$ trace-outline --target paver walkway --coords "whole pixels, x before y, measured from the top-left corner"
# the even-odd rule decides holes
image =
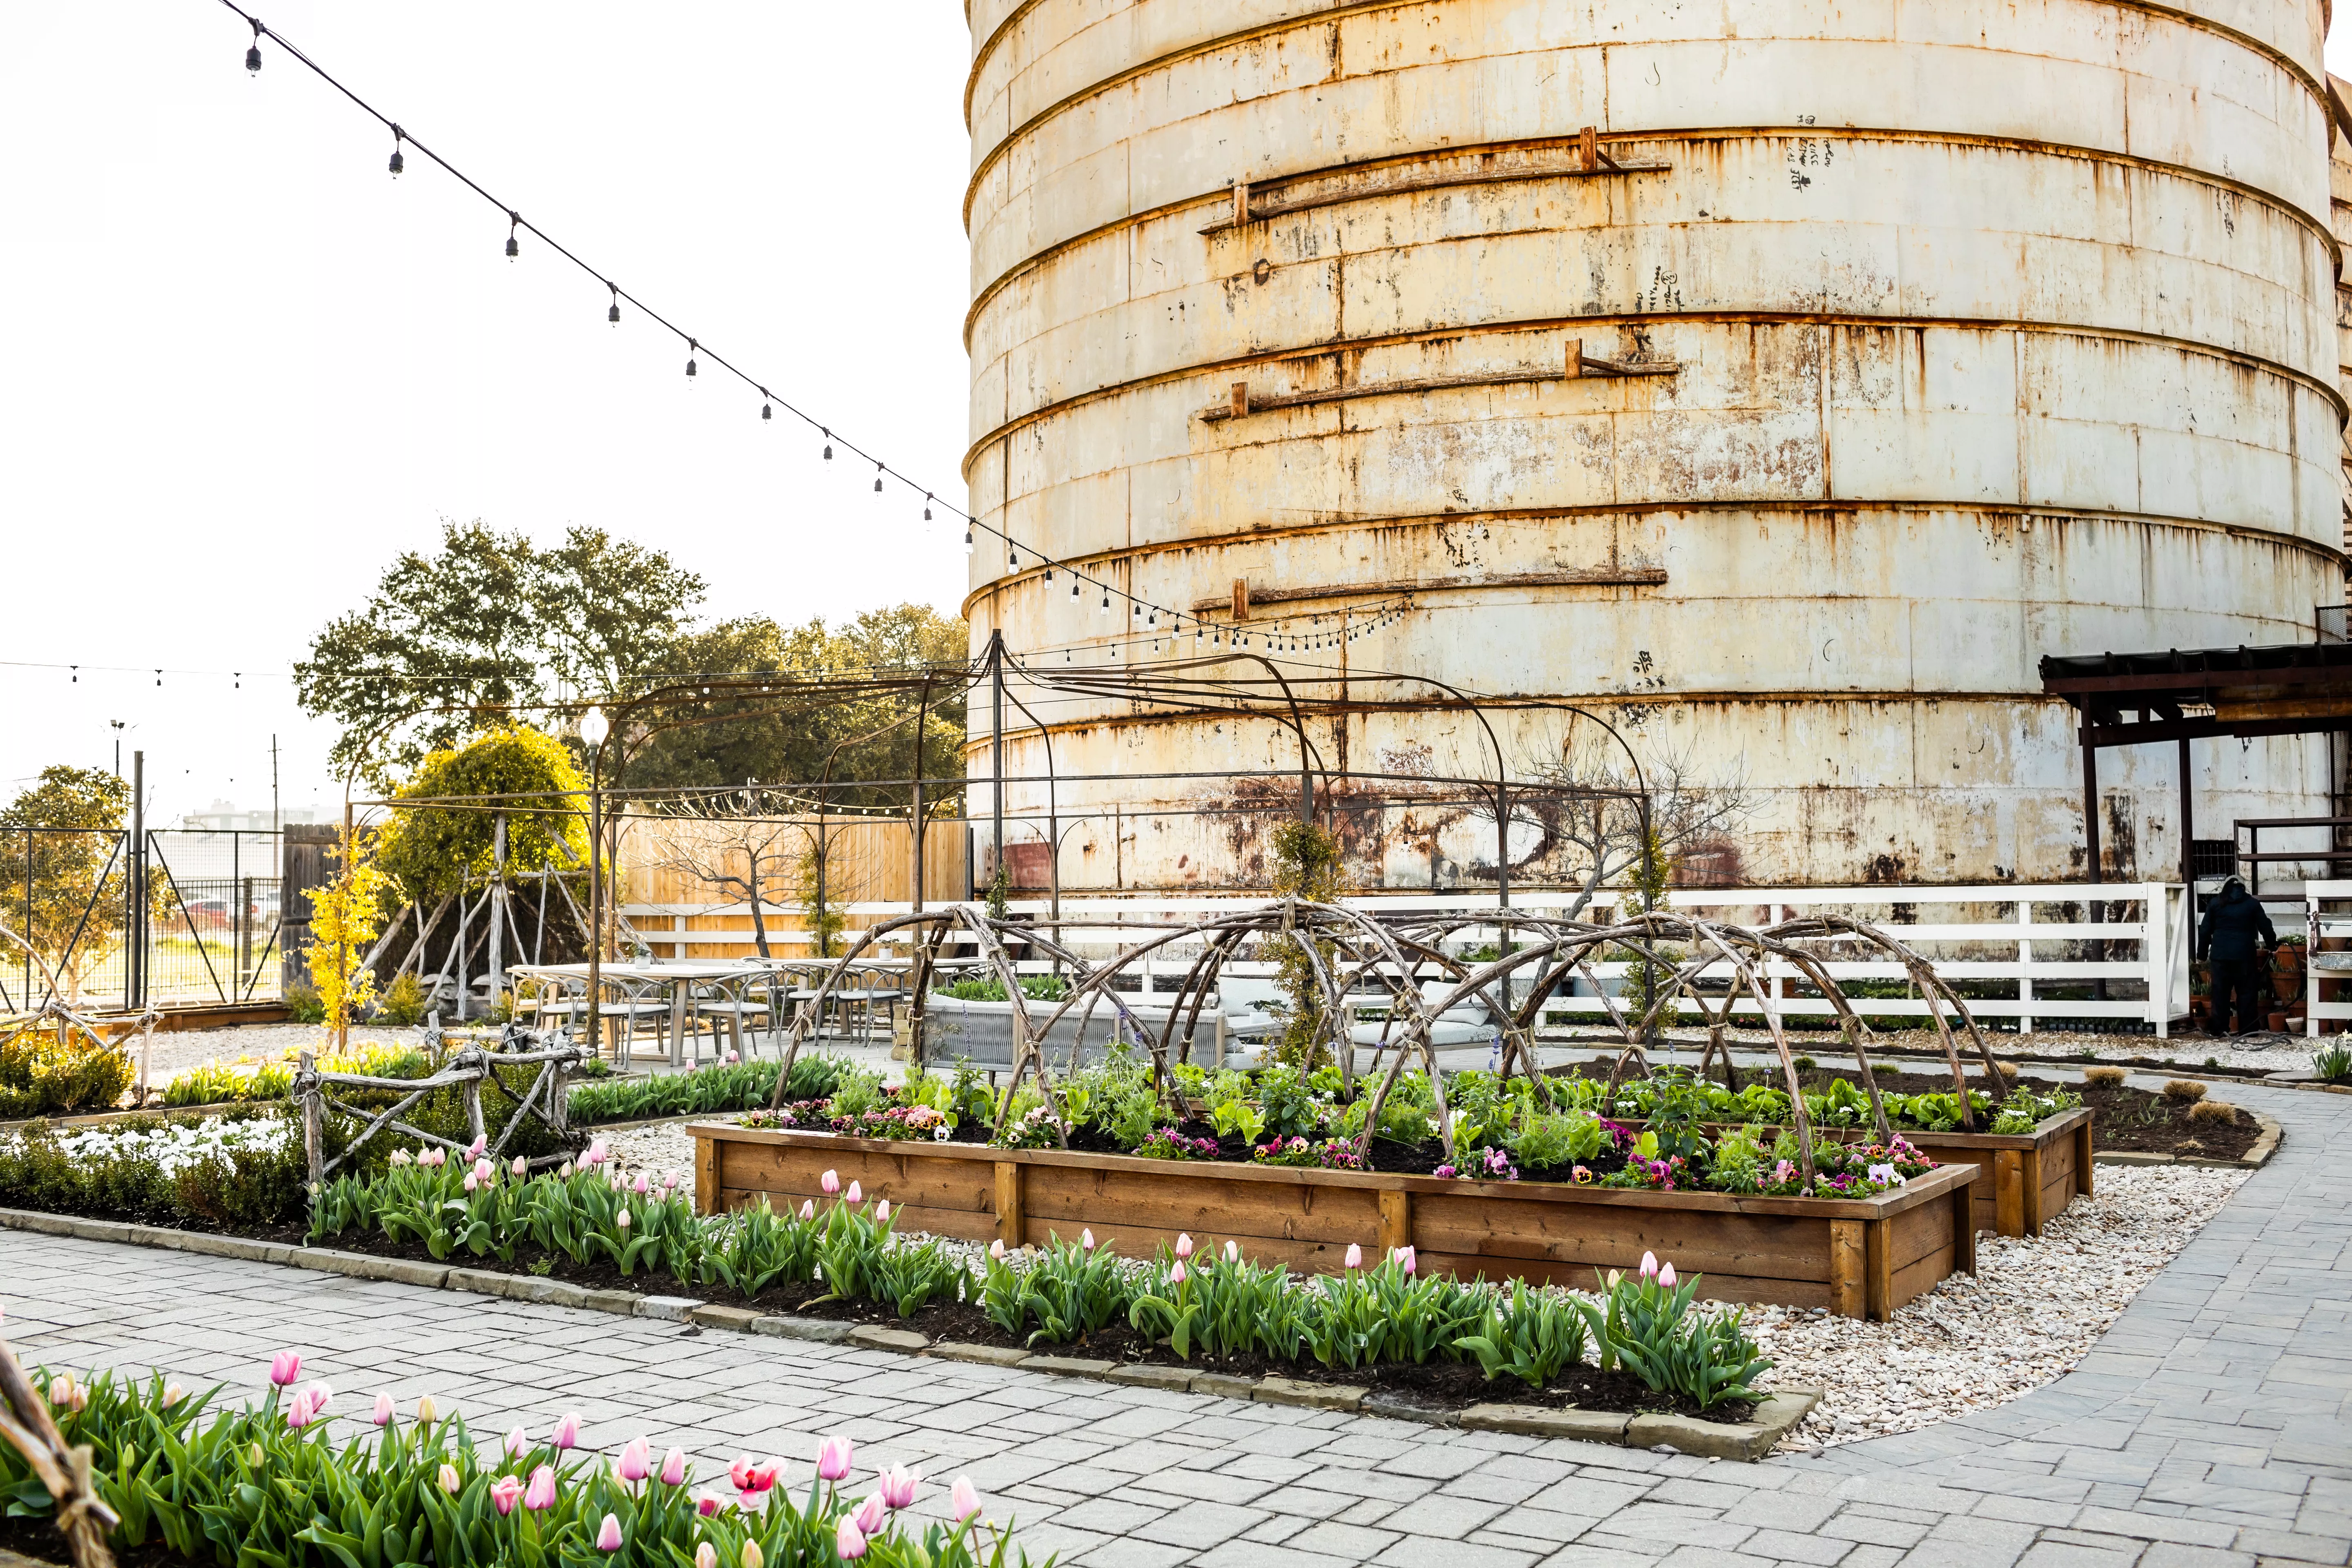
[[[567,1409],[588,1417],[590,1441],[609,1449],[639,1434],[686,1447],[708,1478],[741,1452],[782,1454],[802,1484],[821,1434],[850,1434],[867,1465],[911,1462],[940,1481],[963,1471],[991,1496],[992,1516],[1017,1513],[1028,1550],[1093,1568],[1318,1568],[1364,1562],[1435,1568],[1812,1564],[1851,1568],[2168,1568],[2188,1564],[2347,1563],[2352,1540],[2352,1173],[2330,1148],[2352,1152],[2352,1097],[2233,1090],[2286,1125],[2283,1151],[2135,1302],[2074,1374],[1998,1410],[1911,1435],[1753,1466],[1129,1388],[515,1303],[180,1254],[0,1231],[0,1291],[19,1351],[56,1366],[149,1366],[257,1391],[272,1350],[300,1347],[350,1414],[387,1388],[404,1404],[428,1391],[485,1433],[523,1422],[538,1435]]]

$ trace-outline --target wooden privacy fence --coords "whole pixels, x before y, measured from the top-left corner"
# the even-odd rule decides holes
[[[320,1183],[387,1128],[448,1151],[469,1156],[480,1143],[480,1157],[497,1160],[526,1118],[538,1120],[561,1140],[569,1141],[566,1099],[570,1073],[588,1053],[567,1042],[546,1047],[533,1032],[508,1026],[495,1045],[469,1045],[450,1053],[438,1069],[421,1080],[319,1070],[312,1051],[300,1052],[292,1091],[300,1114],[309,1182]],[[402,1121],[400,1116],[429,1094],[453,1087],[460,1089],[471,1141],[463,1143]],[[493,1142],[488,1137],[481,1088],[498,1068],[539,1068],[530,1089],[516,1103]],[[330,1109],[365,1123],[341,1152],[330,1160],[323,1156],[323,1121]],[[331,1088],[390,1091],[401,1097],[381,1112],[370,1112],[334,1098]],[[553,1165],[569,1157],[562,1152],[531,1160],[533,1165]],[[437,1018],[428,1035],[428,1041],[438,1044]]]
[[[827,908],[849,921],[842,940],[851,940],[877,912],[911,908],[914,834],[906,820],[857,816],[813,816],[772,819],[629,817],[621,832],[618,910],[636,937],[663,960],[750,958],[756,951],[755,925],[748,893],[753,857],[760,860],[761,916],[772,951],[787,957],[813,952],[813,920],[803,895],[809,858],[823,846]],[[968,897],[967,826],[958,821],[934,821],[923,828],[923,893],[926,903],[946,903]]]

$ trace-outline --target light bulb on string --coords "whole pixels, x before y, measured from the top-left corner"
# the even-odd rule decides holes
[[[884,489],[882,476],[884,469],[884,464],[877,460],[877,474],[874,483],[874,490],[879,494]]]
[[[1071,595],[1074,600],[1080,596],[1080,582],[1074,573],[1071,587]]]
[[[764,386],[759,389],[763,401],[760,417],[765,422],[772,419],[772,408],[769,400],[770,395]]]
[[[964,533],[964,550],[968,555],[971,553],[974,548],[974,541],[972,528],[968,524]]]
[[[612,298],[608,311],[607,319],[610,323],[615,326],[619,324],[621,318],[618,298],[617,286],[608,282],[608,289],[611,292]]]
[[[685,373],[691,385],[693,381],[698,375],[698,366],[694,355],[698,350],[698,342],[690,337],[689,342],[689,355]]]
[[[251,24],[254,35],[254,41],[246,53],[245,65],[249,73],[257,74],[262,67],[262,58],[258,45],[262,33],[262,24],[255,19]]]
[[[510,231],[505,245],[505,255],[511,261],[519,257],[519,243],[517,236],[520,221],[519,214],[510,210],[509,214],[510,221]]]
[[[923,521],[932,521],[931,502],[934,498],[927,491],[923,514]],[[969,530],[967,530],[967,541],[969,543]]]
[[[1107,588],[1102,597],[1100,609],[1102,615],[1106,616],[1109,615],[1110,605],[1109,595]]]
[[[404,170],[404,158],[402,147],[404,133],[396,123],[392,126],[394,142],[394,146],[390,155],[388,164],[389,174],[396,179]]]
[[[826,439],[823,448],[822,456],[824,460],[831,460],[834,455],[829,439],[830,433],[828,427],[821,432]]]

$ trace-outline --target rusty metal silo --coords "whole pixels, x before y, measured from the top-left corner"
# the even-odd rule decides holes
[[[970,196],[972,510],[1029,545],[1183,614],[1269,618],[1378,633],[1291,656],[1300,664],[1412,670],[1500,698],[1597,703],[1652,754],[1742,776],[1758,801],[1736,876],[1778,881],[2052,879],[2081,874],[2080,771],[2068,710],[2039,695],[2042,654],[2308,640],[2314,605],[2340,602],[2346,558],[2321,0],[1786,0],[1775,5],[1519,0],[972,0]],[[1064,700],[1043,710],[1064,775],[1284,765],[1276,728]],[[1140,781],[1065,789],[1059,811],[1121,810],[1071,837],[1064,886],[1213,886],[1234,879],[1241,848],[1197,830],[1126,826],[1188,789]],[[975,635],[1066,662],[1108,659],[1115,622],[982,539],[967,605]],[[2280,737],[2208,757],[2199,821],[2327,807],[2326,742]],[[2106,758],[2109,875],[2162,875],[2179,861],[2170,755]],[[1326,757],[1353,762],[1493,751],[1455,710],[1329,713],[1317,721]],[[1492,713],[1515,765],[1559,744],[1546,709]],[[1011,773],[1043,774],[1040,738],[1014,713]],[[974,703],[972,773],[988,772],[985,703]]]

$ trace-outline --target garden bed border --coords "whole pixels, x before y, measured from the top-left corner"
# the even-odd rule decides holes
[[[1767,1389],[1752,1421],[1738,1426],[1665,1414],[1617,1414],[1498,1403],[1444,1410],[1364,1387],[1306,1383],[1273,1374],[1255,1379],[1173,1366],[1136,1364],[929,1339],[913,1331],[713,1304],[693,1298],[590,1289],[535,1276],[74,1215],[0,1207],[0,1228],[233,1258],[376,1280],[774,1337],[844,1344],[857,1349],[1013,1367],[1024,1371],[1265,1403],[1370,1414],[1442,1426],[1646,1447],[1666,1446],[1698,1457],[1760,1460],[1818,1402],[1824,1391],[1809,1387]]]

